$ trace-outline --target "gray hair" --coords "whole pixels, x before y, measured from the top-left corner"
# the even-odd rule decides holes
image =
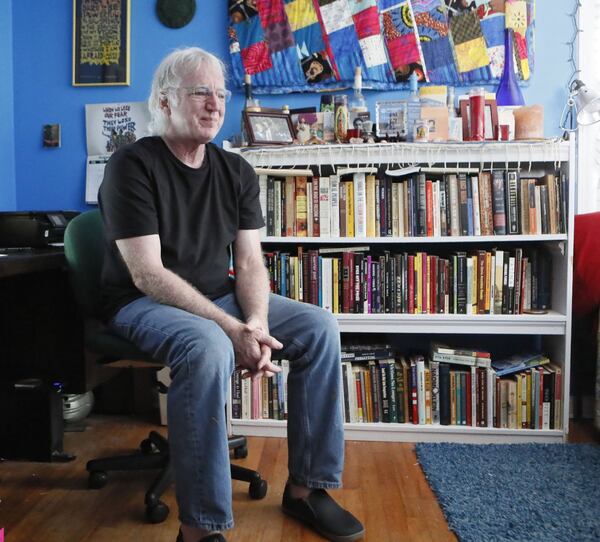
[[[153,135],[163,135],[167,127],[167,118],[161,106],[161,99],[167,98],[176,105],[178,98],[177,94],[169,91],[178,87],[186,74],[198,69],[206,62],[211,63],[222,71],[224,77],[226,77],[226,68],[223,62],[216,56],[198,47],[188,47],[174,50],[162,60],[155,72],[148,101],[148,106],[151,117],[149,132]]]

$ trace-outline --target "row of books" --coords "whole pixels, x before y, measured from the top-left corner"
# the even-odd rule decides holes
[[[520,314],[533,310],[548,310],[551,305],[551,256],[545,250],[535,247],[506,250],[476,250],[471,253],[460,251],[443,256],[422,252],[410,253],[370,252],[339,248],[305,249],[299,246],[295,255],[281,251],[265,252],[264,256],[273,292],[293,299],[318,305],[333,313],[484,314]],[[339,254],[324,252],[337,249]]]
[[[502,370],[496,371],[487,352],[457,351],[460,353],[446,353],[441,349],[432,351],[430,356],[417,355],[407,358],[397,355],[390,349],[380,349],[369,351],[347,351],[342,354],[343,415],[346,423],[405,423],[427,425],[456,425],[518,429],[560,429],[562,425],[562,369],[542,354],[514,356]],[[232,419],[287,419],[287,377],[289,373],[289,361],[277,361],[283,369],[272,378],[253,382],[242,377],[242,371],[238,370],[232,375]]]
[[[547,174],[540,178],[533,178],[514,170],[492,172],[431,174],[415,173],[401,179],[362,173],[348,175],[279,177],[259,175],[261,205],[265,219],[267,236],[352,237],[406,237],[464,236],[567,233],[567,179],[565,175]]]
[[[519,429],[560,429],[562,422],[562,370],[556,365],[550,364],[525,370],[503,378],[498,377],[494,369],[481,364],[467,366],[437,361],[418,355],[407,360],[403,356],[397,359],[375,360],[360,363],[342,362],[344,385],[344,412],[346,422],[366,423],[370,422],[454,425]]]

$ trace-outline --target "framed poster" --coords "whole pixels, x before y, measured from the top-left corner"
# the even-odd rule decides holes
[[[130,85],[130,0],[73,0],[73,59],[72,82],[73,86],[122,85]]]

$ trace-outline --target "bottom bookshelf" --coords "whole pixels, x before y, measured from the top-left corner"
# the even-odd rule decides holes
[[[345,423],[345,440],[403,442],[452,442],[485,444],[492,443],[523,443],[527,442],[548,443],[562,443],[567,439],[562,429],[556,430],[510,429],[452,426],[375,423]],[[285,438],[287,434],[287,422],[283,420],[236,420],[231,420],[231,428],[234,434],[249,436],[276,437]]]

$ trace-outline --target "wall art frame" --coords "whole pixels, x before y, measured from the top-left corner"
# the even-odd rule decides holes
[[[101,2],[94,0],[73,0],[73,43],[72,66],[72,86],[101,86],[130,85],[130,0],[105,0]]]

